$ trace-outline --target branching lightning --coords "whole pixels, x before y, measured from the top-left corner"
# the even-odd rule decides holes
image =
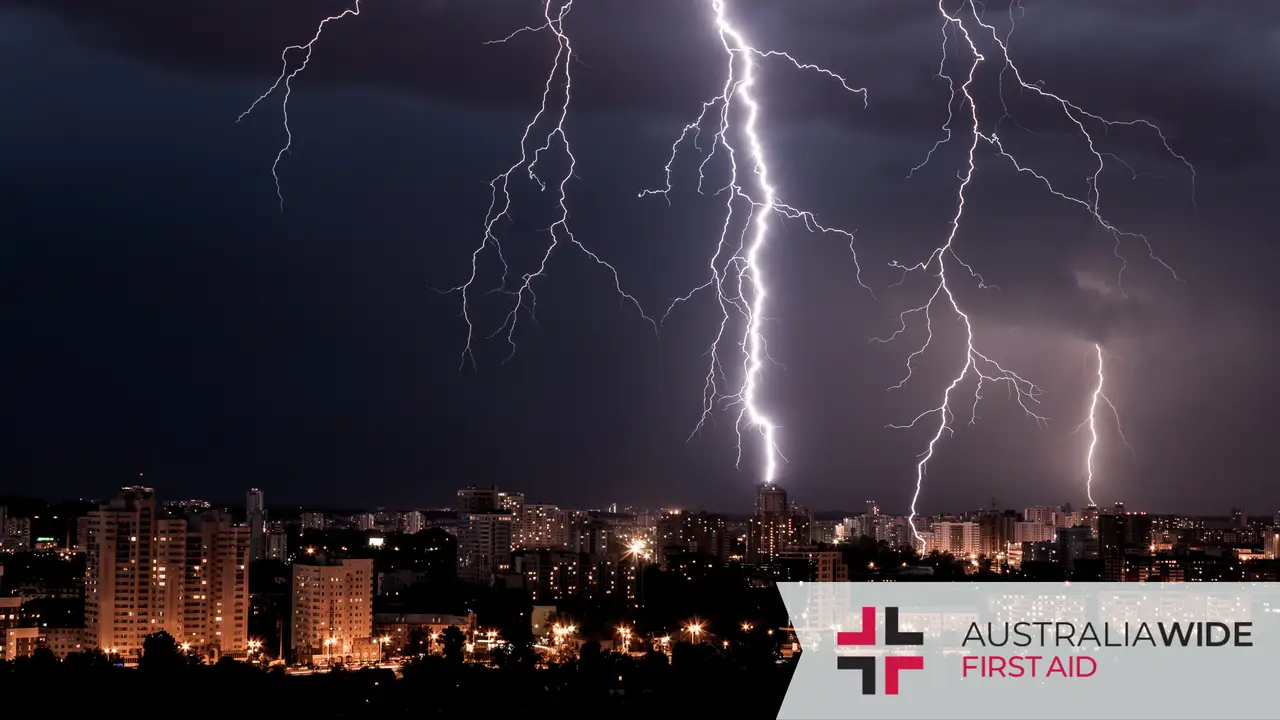
[[[540,106],[521,134],[519,159],[490,181],[491,200],[483,225],[483,235],[471,255],[471,272],[465,283],[441,292],[460,295],[467,334],[461,364],[476,367],[474,349],[476,330],[472,317],[472,307],[483,256],[491,250],[502,265],[501,280],[497,288],[487,291],[509,296],[512,302],[503,322],[489,337],[503,336],[509,348],[508,360],[514,355],[516,330],[522,309],[535,316],[537,298],[533,286],[534,281],[545,276],[553,252],[561,243],[571,244],[610,273],[615,289],[625,303],[633,305],[643,318],[657,331],[657,323],[644,312],[636,298],[622,289],[619,275],[615,267],[585,246],[570,230],[567,187],[575,172],[577,162],[565,131],[565,124],[572,98],[571,64],[576,60],[570,39],[564,29],[564,20],[573,8],[573,0],[544,0],[542,25],[523,27],[502,38],[485,44],[502,44],[522,35],[549,32],[556,40],[556,55],[545,81]],[[521,172],[543,192],[553,187],[558,218],[547,228],[549,240],[534,271],[522,274],[518,285],[513,290],[508,283],[511,271],[498,238],[498,226],[503,220],[510,221],[512,204],[511,187]],[[293,137],[289,126],[288,106],[294,78],[306,68],[327,23],[360,14],[359,0],[355,0],[353,8],[321,21],[314,36],[304,45],[289,46],[282,53],[283,69],[273,85],[252,103],[239,119],[249,115],[263,100],[283,88],[282,108],[287,141],[275,158],[272,171],[283,211],[283,196],[277,171],[280,161],[291,148]],[[562,175],[553,182],[545,181],[538,173],[538,165],[545,155],[557,149],[563,151],[567,163]],[[303,52],[302,61],[290,70],[289,54],[295,51]],[[563,95],[557,108],[554,97],[558,91]]]
[[[741,464],[743,429],[752,428],[759,432],[763,447],[762,473],[765,484],[777,478],[778,460],[786,461],[778,447],[775,424],[758,399],[764,363],[769,357],[764,331],[767,291],[763,253],[774,217],[803,221],[809,231],[843,236],[854,251],[854,233],[820,224],[813,213],[782,202],[771,180],[769,164],[759,120],[761,104],[757,91],[757,59],[780,58],[802,71],[812,71],[836,81],[844,91],[861,95],[865,107],[866,89],[853,87],[844,77],[825,68],[799,61],[786,52],[757,49],[727,15],[726,0],[710,0],[717,33],[725,52],[727,68],[721,93],[703,104],[697,119],[685,126],[671,148],[663,188],[641,191],[640,196],[661,195],[667,198],[673,189],[672,172],[681,147],[688,141],[698,150],[697,139],[712,116],[717,118],[711,145],[699,166],[698,192],[702,193],[708,165],[719,151],[725,155],[729,170],[728,182],[714,194],[726,196],[724,219],[705,282],[671,303],[662,321],[678,306],[705,290],[713,293],[722,315],[717,332],[708,350],[709,368],[705,378],[702,414],[691,436],[701,430],[719,405],[740,407],[735,424],[738,438],[738,463]],[[730,383],[722,361],[722,349],[735,313],[745,325],[740,341],[743,365],[740,385],[731,393],[721,388]],[[746,208],[737,242],[730,239],[740,205]],[[738,154],[745,153],[751,177],[740,177]],[[854,263],[859,284],[868,289],[862,282],[855,252]],[[745,149],[737,147],[740,140],[745,139]]]
[[[724,197],[724,217],[704,282],[671,302],[659,322],[647,316],[635,297],[623,290],[617,270],[578,240],[571,229],[567,187],[577,165],[564,127],[572,99],[574,50],[563,24],[575,0],[543,0],[543,24],[524,27],[490,43],[505,43],[527,34],[551,34],[557,50],[545,80],[539,107],[523,130],[518,160],[490,180],[490,202],[481,235],[471,254],[471,273],[464,283],[441,292],[460,295],[467,336],[460,365],[475,367],[476,322],[472,321],[483,257],[491,253],[502,264],[501,281],[483,293],[503,295],[511,300],[502,323],[488,338],[502,336],[513,357],[521,311],[536,314],[535,280],[545,277],[553,251],[562,244],[571,244],[610,273],[616,293],[656,329],[677,307],[708,290],[721,310],[718,330],[709,347],[701,415],[691,435],[699,433],[718,407],[737,407],[738,464],[742,461],[744,429],[758,431],[763,447],[762,475],[766,484],[776,479],[780,459],[776,424],[760,402],[765,360],[770,358],[764,330],[769,286],[764,253],[773,229],[788,219],[802,221],[810,232],[838,235],[848,240],[858,284],[865,289],[851,231],[821,224],[812,212],[782,201],[773,182],[760,120],[762,101],[757,86],[758,60],[777,59],[832,80],[867,104],[867,92],[829,69],[799,61],[787,52],[757,49],[727,13],[727,0],[709,0],[727,66],[721,92],[706,102],[673,143],[665,169],[665,187],[640,192],[671,199],[674,163],[687,142],[701,154],[697,191],[703,194],[709,164],[719,155],[728,167],[728,181],[713,194]],[[939,148],[953,141],[955,118],[967,115],[970,141],[956,192],[956,206],[944,241],[918,263],[889,263],[905,276],[917,271],[936,279],[925,303],[898,314],[898,329],[878,342],[891,342],[918,320],[924,325],[926,340],[907,357],[905,375],[892,389],[900,388],[913,378],[916,359],[931,347],[936,313],[948,314],[964,327],[965,345],[961,367],[945,388],[939,403],[897,429],[932,421],[933,433],[917,461],[909,524],[922,552],[926,542],[916,526],[917,505],[928,467],[943,436],[953,432],[955,397],[967,383],[975,383],[968,423],[975,424],[984,386],[1003,383],[1025,414],[1043,428],[1049,420],[1036,410],[1041,389],[979,348],[973,323],[954,293],[954,282],[967,276],[979,289],[994,288],[955,250],[970,188],[983,149],[1035,180],[1053,196],[1082,209],[1113,238],[1113,252],[1119,262],[1116,285],[1123,296],[1123,275],[1129,264],[1122,251],[1126,242],[1141,241],[1149,258],[1182,281],[1142,234],[1121,230],[1102,215],[1099,181],[1109,161],[1133,169],[1117,155],[1099,148],[1097,133],[1128,127],[1154,133],[1165,151],[1189,169],[1194,203],[1196,172],[1187,159],[1172,150],[1164,131],[1146,120],[1111,120],[1089,112],[1024,77],[1009,55],[1016,0],[1010,5],[1010,33],[1001,37],[995,26],[984,21],[978,0],[960,0],[958,9],[948,12],[946,0],[938,0],[944,42],[937,74],[949,87],[948,115],[940,138],[907,177],[927,166]],[[1043,100],[1076,128],[1095,164],[1081,195],[1069,193],[1007,151],[999,132],[1005,121],[1022,130],[1003,99],[1006,76],[1022,91]],[[516,274],[499,242],[499,225],[511,221],[513,183],[522,176],[554,196],[557,219],[547,228],[548,240],[534,271]],[[239,116],[238,123],[279,90],[286,140],[271,165],[282,212],[284,199],[278,169],[294,142],[288,113],[293,80],[306,68],[327,24],[362,13],[359,0],[351,8],[321,20],[309,42],[286,47],[281,54],[282,68],[274,83]],[[979,70],[988,59],[979,48],[978,34],[1001,61],[999,72],[1001,114],[991,123],[972,90]],[[1109,406],[1126,445],[1117,410],[1104,393],[1102,345],[1096,344],[1098,378],[1086,422],[1092,435],[1086,459],[1087,489],[1091,504],[1099,400]],[[958,80],[947,73],[949,31],[962,40],[971,57],[967,72]],[[734,322],[740,322],[741,380],[731,382],[723,359]],[[554,152],[563,152],[564,172],[549,182],[539,174],[540,163]],[[700,134],[714,124],[711,146],[705,151],[697,145]]]
[[[1086,472],[1086,491],[1089,504],[1096,507],[1092,492],[1095,464],[1094,458],[1098,442],[1097,418],[1099,411],[1099,402],[1105,403],[1114,417],[1117,433],[1124,444],[1132,451],[1133,447],[1129,443],[1124,433],[1118,410],[1104,392],[1104,363],[1103,352],[1100,344],[1095,343],[1096,359],[1096,384],[1093,392],[1087,418],[1077,429],[1078,430],[1087,425],[1090,432],[1090,440],[1086,456],[1085,468]]]
[[[1043,428],[1048,419],[1034,410],[1041,392],[1039,387],[978,349],[972,322],[953,294],[953,276],[964,270],[980,288],[994,288],[956,253],[955,244],[965,209],[966,194],[976,171],[979,151],[984,146],[992,149],[997,157],[1009,161],[1018,172],[1032,176],[1054,196],[1085,209],[1114,238],[1114,252],[1121,264],[1118,283],[1128,263],[1120,252],[1123,241],[1136,238],[1145,244],[1149,257],[1181,281],[1168,264],[1156,255],[1146,236],[1121,230],[1103,217],[1100,208],[1099,178],[1112,154],[1099,151],[1090,125],[1106,130],[1118,126],[1139,126],[1155,133],[1166,151],[1190,168],[1194,192],[1194,167],[1171,149],[1164,132],[1146,120],[1112,121],[1088,112],[1037,84],[1027,82],[1009,56],[1008,35],[1002,39],[994,26],[984,21],[975,0],[963,0],[958,10],[949,13],[945,0],[939,0],[938,8],[943,18],[943,56],[936,75],[947,82],[950,92],[947,120],[943,126],[944,137],[934,144],[923,162],[911,171],[912,175],[929,162],[936,150],[952,139],[956,105],[968,110],[971,141],[957,191],[956,209],[946,239],[924,260],[911,266],[896,262],[890,264],[905,274],[915,271],[932,272],[937,281],[926,303],[899,314],[899,328],[879,342],[889,342],[906,331],[911,318],[922,316],[927,339],[908,356],[906,376],[892,388],[899,388],[912,378],[914,360],[928,349],[933,337],[933,319],[938,307],[951,313],[965,328],[964,364],[944,390],[939,404],[919,414],[910,423],[890,427],[910,428],[931,417],[936,422],[935,429],[917,463],[909,523],[922,552],[927,542],[916,527],[917,506],[927,469],[943,436],[953,431],[953,396],[972,374],[976,380],[969,424],[977,421],[976,411],[985,383],[1004,383],[1023,411]],[[980,66],[987,60],[975,40],[970,24],[989,34],[1002,61],[1000,80],[1010,73],[1020,88],[1050,102],[1079,130],[1096,162],[1096,169],[1086,180],[1088,190],[1082,198],[1059,190],[1045,175],[1022,163],[1005,149],[998,133],[1000,123],[1011,117],[1001,94],[1002,114],[990,131],[984,129],[972,87]],[[972,56],[967,74],[959,84],[946,72],[948,29],[957,33]],[[1010,6],[1010,21],[1017,5]]]
[[[491,201],[483,226],[483,234],[471,257],[471,272],[466,282],[447,291],[459,294],[462,299],[462,315],[467,326],[467,337],[462,359],[463,367],[468,363],[475,367],[474,349],[475,329],[471,311],[482,256],[491,249],[503,265],[502,279],[498,288],[491,291],[511,296],[512,302],[503,324],[488,337],[503,335],[510,350],[507,360],[515,354],[515,334],[521,310],[527,310],[532,318],[536,310],[537,297],[533,288],[534,281],[545,276],[552,254],[563,240],[576,247],[595,263],[609,271],[615,290],[623,301],[632,305],[657,333],[657,323],[647,315],[636,298],[622,289],[619,274],[615,267],[586,247],[570,230],[567,191],[568,181],[575,176],[576,161],[564,128],[572,98],[572,77],[570,69],[575,59],[572,45],[562,23],[573,7],[573,0],[546,0],[544,6],[544,24],[535,27],[526,26],[493,43],[505,43],[525,33],[549,32],[556,38],[557,52],[545,82],[540,107],[526,126],[520,141],[520,155],[517,161],[490,181]],[[509,267],[495,229],[501,220],[509,220],[512,203],[511,184],[517,173],[522,172],[544,192],[549,186],[537,173],[537,166],[544,153],[550,152],[557,145],[565,155],[567,162],[563,175],[554,184],[558,217],[548,229],[549,241],[535,270],[522,275],[519,285],[513,290],[508,288]],[[550,125],[539,146],[530,151],[536,129],[541,125]],[[557,85],[564,94],[558,108],[551,109]]]
[[[272,174],[280,204],[283,213],[284,198],[278,172],[279,165],[284,155],[290,152],[293,140],[288,111],[293,79],[305,69],[310,61],[314,46],[319,40],[327,24],[351,16],[358,16],[360,12],[360,0],[354,0],[354,6],[337,15],[326,17],[319,24],[312,38],[305,44],[286,47],[281,54],[282,71],[268,90],[254,100],[251,104],[237,119],[237,124],[251,113],[258,105],[277,91],[282,89],[283,97],[281,104],[286,141],[276,155],[272,165]],[[295,51],[303,53],[301,62],[290,72],[289,54]]]

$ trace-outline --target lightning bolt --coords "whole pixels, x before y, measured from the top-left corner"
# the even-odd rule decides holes
[[[908,356],[906,376],[890,389],[900,388],[913,377],[913,361],[928,349],[933,338],[933,319],[939,305],[964,326],[965,336],[964,362],[944,391],[939,405],[922,412],[907,424],[889,426],[908,429],[929,418],[937,424],[915,467],[915,484],[908,521],[922,553],[927,543],[916,527],[917,505],[929,465],[943,436],[953,432],[953,397],[972,374],[976,380],[969,424],[975,423],[984,384],[1004,384],[1026,415],[1044,428],[1049,420],[1034,410],[1042,389],[979,349],[971,319],[953,295],[953,274],[962,278],[964,271],[979,289],[994,288],[956,253],[955,243],[964,213],[967,192],[975,175],[981,147],[991,148],[995,156],[1012,164],[1018,173],[1033,177],[1054,196],[1084,209],[1114,240],[1114,253],[1121,263],[1118,286],[1127,263],[1120,249],[1123,241],[1136,238],[1145,244],[1148,256],[1181,281],[1170,265],[1156,255],[1146,236],[1119,229],[1101,215],[1099,178],[1111,154],[1099,150],[1090,126],[1106,129],[1123,126],[1144,128],[1155,133],[1166,151],[1190,168],[1194,200],[1194,167],[1171,149],[1164,132],[1146,120],[1114,121],[1088,112],[1037,84],[1027,82],[1009,55],[1008,34],[1002,39],[994,26],[984,21],[974,0],[963,0],[958,10],[949,13],[945,0],[939,0],[938,9],[943,18],[942,58],[936,75],[947,82],[950,93],[947,120],[942,127],[945,136],[934,144],[921,164],[911,170],[909,177],[928,163],[936,149],[952,140],[956,106],[968,109],[970,143],[957,192],[956,210],[945,239],[926,259],[911,266],[895,261],[890,264],[905,275],[915,271],[932,272],[937,281],[927,301],[898,315],[899,327],[889,337],[876,340],[887,343],[907,330],[909,320],[922,316],[926,334],[925,342]],[[1086,178],[1087,193],[1081,198],[1060,190],[1043,174],[1023,164],[1005,149],[998,133],[1000,124],[1011,117],[1003,96],[1003,81],[1010,73],[1020,88],[1053,104],[1077,128],[1097,163],[1094,172]],[[989,34],[1003,63],[1000,71],[1002,115],[988,131],[984,130],[972,88],[978,69],[988,59],[979,49],[969,23]],[[956,31],[970,52],[971,62],[963,81],[958,84],[946,71],[948,30]],[[1008,12],[1012,23],[1014,8],[1020,6],[1015,1]]]
[[[534,317],[537,298],[533,287],[534,281],[545,276],[552,254],[560,244],[567,243],[577,248],[595,263],[607,270],[622,301],[633,305],[643,319],[657,331],[657,323],[646,314],[636,298],[622,289],[618,270],[579,240],[570,229],[567,185],[575,175],[576,160],[564,129],[572,97],[571,63],[576,61],[572,45],[563,24],[573,5],[573,0],[544,0],[542,25],[523,27],[502,38],[485,44],[503,44],[521,35],[548,32],[556,39],[557,52],[545,81],[540,106],[521,134],[519,159],[490,181],[491,200],[483,226],[483,235],[471,255],[471,274],[463,284],[438,292],[460,295],[467,335],[460,365],[476,367],[474,352],[476,328],[472,318],[472,307],[483,256],[492,250],[502,266],[501,280],[497,288],[487,291],[508,296],[511,302],[502,325],[487,338],[503,335],[510,350],[507,361],[515,354],[515,334],[522,309]],[[511,270],[499,241],[498,226],[503,221],[510,221],[512,204],[511,185],[521,172],[543,192],[552,187],[559,216],[547,229],[549,239],[536,269],[521,276],[519,284],[513,289],[507,286]],[[283,91],[282,109],[287,140],[273,162],[272,173],[283,211],[283,195],[277,169],[283,157],[291,149],[293,137],[289,125],[288,107],[293,79],[305,69],[327,24],[360,13],[359,0],[355,0],[353,8],[322,20],[312,38],[305,44],[286,47],[281,56],[283,68],[275,83],[243,112],[237,122],[247,116],[263,101],[279,90]],[[544,181],[536,169],[545,155],[557,149],[563,153],[567,162],[562,175],[553,182]],[[302,52],[301,62],[291,70],[289,58],[292,52]],[[554,103],[557,90],[563,96],[557,108]],[[540,143],[536,137],[543,130]]]
[[[483,224],[483,235],[471,255],[471,272],[466,282],[443,292],[459,294],[462,300],[462,315],[467,327],[467,337],[462,356],[462,366],[476,366],[474,354],[475,326],[471,315],[473,299],[480,273],[479,262],[490,249],[502,264],[502,278],[498,288],[488,292],[505,294],[513,299],[501,326],[488,337],[504,336],[510,351],[505,360],[510,360],[516,351],[515,336],[521,309],[535,317],[537,297],[533,287],[534,281],[545,276],[552,254],[563,241],[571,244],[610,274],[615,290],[623,302],[632,305],[657,333],[658,325],[645,312],[636,298],[622,288],[618,270],[578,240],[570,228],[567,186],[575,171],[576,161],[564,128],[572,97],[571,63],[576,61],[571,42],[562,25],[573,6],[573,0],[544,2],[544,23],[538,26],[527,26],[489,44],[505,43],[523,34],[550,32],[556,40],[557,52],[544,84],[540,107],[526,126],[521,138],[519,159],[490,181],[491,202]],[[554,145],[565,154],[567,166],[557,182],[553,183],[558,217],[548,229],[549,239],[536,270],[523,274],[515,290],[508,288],[508,277],[511,271],[500,244],[497,227],[502,220],[509,220],[512,204],[511,183],[521,171],[544,192],[550,186],[536,172],[544,153],[552,151]],[[540,144],[532,148],[537,128],[548,125]],[[558,109],[553,106],[553,96],[558,86],[563,93]]]
[[[800,61],[784,51],[757,49],[727,15],[726,0],[710,0],[717,35],[724,50],[727,68],[720,94],[703,103],[698,116],[679,133],[665,166],[666,186],[640,192],[640,196],[661,195],[670,203],[670,194],[674,189],[673,168],[682,146],[688,141],[699,153],[698,138],[715,117],[712,141],[698,166],[698,193],[703,193],[707,168],[718,152],[726,157],[729,179],[714,195],[725,195],[724,218],[705,282],[672,301],[661,318],[664,323],[675,307],[706,291],[713,294],[720,311],[720,325],[707,353],[710,359],[703,389],[702,414],[689,437],[699,433],[719,406],[740,407],[734,427],[738,438],[737,464],[741,467],[744,429],[753,428],[760,433],[763,449],[763,481],[770,484],[777,478],[778,460],[787,461],[777,446],[777,425],[761,405],[759,394],[766,359],[771,361],[763,327],[768,293],[763,255],[774,220],[800,220],[810,232],[838,235],[848,241],[858,284],[867,289],[854,250],[854,235],[850,231],[821,224],[813,213],[782,201],[770,177],[769,162],[760,125],[761,101],[757,93],[756,59],[779,59],[799,69],[828,77],[845,91],[860,95],[866,107],[867,89],[854,87],[844,77],[825,68]],[[738,344],[742,352],[742,378],[734,392],[720,389],[730,383],[722,358],[722,344],[726,342],[736,315],[744,325]],[[736,241],[732,239],[735,218],[746,213]],[[738,154],[744,154],[751,172],[740,172]]]
[[[1133,452],[1133,448],[1125,436],[1118,409],[1104,393],[1104,366],[1103,353],[1100,344],[1095,343],[1096,361],[1096,375],[1097,381],[1093,392],[1087,419],[1077,427],[1077,431],[1087,425],[1090,432],[1090,437],[1085,464],[1087,484],[1086,491],[1089,504],[1097,507],[1091,492],[1094,476],[1094,460],[1098,439],[1097,419],[1100,401],[1110,409],[1115,421],[1117,432],[1123,443]]]
[[[269,89],[253,101],[249,107],[241,113],[236,122],[238,123],[253,112],[256,107],[279,90],[283,92],[281,105],[286,141],[275,156],[271,170],[281,210],[283,213],[284,199],[278,169],[283,156],[291,151],[293,137],[289,122],[288,106],[292,90],[292,82],[307,66],[312,56],[314,45],[319,41],[326,25],[349,16],[358,16],[360,12],[360,0],[354,0],[354,5],[340,14],[324,18],[319,24],[312,38],[305,44],[288,46],[281,53],[282,70]],[[291,71],[289,57],[292,52],[302,52],[302,58],[298,65]]]

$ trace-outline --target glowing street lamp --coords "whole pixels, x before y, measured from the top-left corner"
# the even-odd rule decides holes
[[[685,627],[685,631],[689,633],[691,637],[691,641],[696,644],[704,630],[703,624],[700,622],[694,622]]]
[[[333,648],[339,640],[335,637],[331,637],[324,640],[324,644],[326,648],[327,663],[332,666],[333,656]]]
[[[638,559],[649,559],[650,555],[647,541],[641,538],[637,538],[630,541],[627,547],[628,554]]]
[[[623,653],[630,652],[630,644],[633,632],[631,628],[624,626],[619,626],[617,629],[617,634],[621,637]]]
[[[634,578],[637,606],[643,606],[643,574],[642,561],[647,561],[651,559],[651,554],[648,542],[642,538],[634,538],[627,545],[627,554],[633,558],[635,564],[634,568],[635,574]]]

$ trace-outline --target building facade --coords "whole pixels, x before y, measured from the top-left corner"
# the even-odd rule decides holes
[[[246,515],[249,528],[249,554],[251,561],[263,560],[266,556],[266,525],[267,521],[264,494],[260,489],[254,488],[247,493],[246,500]]]
[[[505,512],[469,512],[460,515],[457,538],[458,542],[458,579],[475,583],[492,584],[497,576],[511,571],[511,550],[515,516]]]
[[[175,637],[213,660],[225,655],[238,657],[246,655],[248,650],[248,565],[250,558],[251,528],[235,525],[229,516],[214,511],[188,521],[185,548],[185,596],[183,600],[183,635]]]
[[[166,517],[159,511],[152,488],[125,487],[116,499],[89,513],[83,526],[86,554],[84,647],[102,649],[129,661],[137,659],[146,635],[163,631],[192,650],[213,658],[225,655],[243,655],[247,649],[248,529],[234,524],[224,515],[208,514],[190,519]]]
[[[348,559],[329,561],[322,557],[312,556],[309,562],[294,564],[293,569],[292,645],[295,660],[321,665],[370,661],[379,658],[379,649],[373,635],[372,596],[373,590],[373,561],[369,559]]]

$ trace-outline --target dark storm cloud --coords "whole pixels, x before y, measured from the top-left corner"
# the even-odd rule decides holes
[[[320,18],[348,7],[339,0],[0,0],[0,6],[54,10],[78,30],[79,48],[56,44],[30,52],[59,81],[28,82],[12,117],[28,119],[7,141],[41,150],[37,165],[12,165],[5,210],[19,219],[9,260],[10,326],[61,321],[26,319],[47,285],[62,304],[114,308],[146,351],[117,339],[113,323],[84,319],[117,352],[77,355],[69,379],[91,365],[103,378],[68,386],[32,339],[11,341],[27,391],[13,403],[27,451],[37,460],[139,451],[154,426],[179,470],[205,452],[224,464],[191,472],[192,479],[293,474],[299,500],[364,481],[369,497],[442,498],[457,484],[513,476],[548,500],[574,504],[582,496],[661,503],[690,491],[713,508],[747,503],[749,474],[732,476],[732,432],[681,444],[697,413],[706,336],[665,327],[659,361],[647,328],[596,310],[613,306],[594,269],[557,255],[536,329],[513,364],[479,376],[457,375],[458,311],[422,289],[428,274],[462,262],[487,198],[483,183],[515,148],[507,123],[528,117],[556,48],[544,33],[497,46],[482,44],[540,19],[538,0],[365,0],[361,17],[330,25],[297,89],[297,152],[283,168],[290,211],[280,219],[267,170],[281,136],[277,104],[256,126],[233,127],[234,116],[278,73],[282,47],[310,39]],[[1001,291],[958,290],[993,355],[1020,356],[1027,346],[1047,357],[1016,361],[1067,406],[1054,416],[1076,417],[1083,340],[1124,355],[1116,383],[1139,448],[1203,438],[1206,459],[1149,453],[1150,473],[1196,509],[1195,476],[1259,424],[1245,407],[1198,427],[1182,407],[1254,402],[1270,373],[1252,366],[1273,363],[1275,293],[1265,275],[1276,263],[1271,185],[1253,182],[1276,161],[1279,2],[1035,0],[1019,18],[1012,51],[1027,75],[1101,115],[1157,120],[1200,171],[1200,207],[1190,208],[1189,178],[1146,132],[1116,129],[1103,140],[1147,177],[1133,182],[1117,170],[1104,176],[1105,214],[1126,229],[1145,233],[1189,281],[1180,285],[1132,245],[1126,296],[1115,292],[1111,240],[1082,209],[1048,197],[1038,185],[984,154],[958,248]],[[730,0],[759,43],[831,67],[870,91],[870,107],[780,63],[764,63],[771,136],[788,196],[859,233],[859,252],[878,301],[853,286],[844,252],[832,263],[815,241],[776,244],[777,353],[792,369],[767,379],[803,494],[828,508],[871,493],[898,509],[920,438],[877,430],[936,402],[957,348],[938,342],[939,367],[889,395],[910,345],[867,345],[926,284],[916,279],[899,297],[885,290],[887,259],[922,260],[945,234],[954,206],[963,132],[910,184],[902,179],[940,135],[947,89],[935,78],[943,26],[929,0]],[[576,0],[570,28],[581,63],[575,70],[574,141],[582,163],[572,202],[582,238],[618,264],[626,285],[647,300],[685,290],[682,269],[702,266],[692,192],[656,212],[617,186],[652,180],[674,133],[720,85],[723,60],[699,0]],[[971,502],[960,479],[991,484],[1031,503],[1061,499],[1070,491],[1016,476],[1070,474],[1077,459],[1015,446],[1025,418],[1002,425],[992,399],[992,440],[949,443],[927,491],[931,507]],[[1088,149],[1043,101],[1012,91],[1006,97],[1032,135],[1006,125],[1001,134],[1021,155],[1083,195]],[[208,198],[228,227],[192,233],[187,198]],[[60,406],[85,406],[117,433],[100,435],[52,416]],[[62,259],[117,257],[117,270],[68,269]],[[50,437],[99,436],[93,452],[73,452]],[[128,290],[65,280],[128,275]],[[28,228],[48,224],[27,207],[63,221],[50,239]],[[159,379],[122,370],[152,359]],[[982,92],[990,114],[995,67],[988,67]],[[987,17],[1007,30],[1005,7],[990,3]],[[97,152],[133,143],[137,158]],[[340,84],[375,89],[340,95],[323,91]],[[165,318],[185,298],[201,307]],[[384,90],[433,102],[405,104]],[[709,321],[696,307],[680,319]],[[68,238],[95,238],[87,251]],[[93,162],[114,156],[122,170]]]
[[[1225,3],[1110,2],[1096,0],[1014,10],[1020,26],[1011,43],[1017,60],[1029,70],[1028,82],[1048,78],[1052,86],[1084,91],[1090,106],[1124,117],[1168,109],[1175,136],[1192,136],[1196,118],[1210,112],[1239,117],[1275,112],[1277,53],[1251,55],[1274,41],[1280,22],[1280,3],[1259,0]],[[329,26],[309,68],[305,83],[345,82],[388,87],[419,96],[473,104],[524,107],[541,86],[554,46],[548,37],[526,37],[505,45],[485,45],[521,26],[541,22],[541,3],[534,0],[365,0],[360,18]],[[876,113],[854,113],[857,104],[837,105],[808,78],[775,87],[776,103],[792,116],[847,115],[849,128],[912,135],[937,131],[943,86],[930,76],[938,56],[921,50],[941,42],[941,23],[933,2],[879,3],[819,0],[786,3],[751,0],[731,4],[762,46],[793,49],[807,61],[825,64],[870,89]],[[283,38],[305,43],[320,19],[351,7],[341,0],[276,0],[267,8],[257,0],[174,4],[140,0],[0,0],[0,4],[50,9],[75,23],[91,39],[126,54],[212,77],[259,78],[278,71]],[[703,3],[669,0],[624,3],[578,1],[568,23],[581,64],[575,79],[577,106],[687,114],[718,87],[722,65]],[[1006,33],[1009,21],[1005,8],[993,3],[984,16]],[[1073,63],[1064,68],[1059,59],[1065,49],[1075,50]],[[1268,107],[1259,108],[1259,89],[1266,90]],[[1182,113],[1177,103],[1198,106],[1196,112]],[[859,28],[854,42],[848,29]]]
[[[1067,3],[1027,3],[1024,9],[988,2],[983,16],[1004,35],[1017,23],[1010,45],[1027,81],[1045,80],[1048,87],[1108,117],[1151,119],[1167,130],[1174,148],[1205,170],[1239,174],[1271,157],[1271,128],[1280,122],[1274,79],[1280,72],[1280,30],[1280,3],[1267,0],[1215,3],[1097,0]],[[772,80],[770,111],[796,122],[820,116],[846,133],[883,138],[862,159],[869,167],[901,162],[900,147],[928,148],[945,116],[945,85],[934,78],[943,26],[932,1],[879,3],[824,0],[793,2],[741,1],[730,5],[762,46],[794,49],[803,59],[834,68],[870,91],[871,107],[835,102],[822,80],[788,74],[785,65],[767,66]],[[388,87],[417,96],[473,105],[509,107],[524,113],[539,91],[555,46],[547,35],[523,37],[504,45],[485,45],[523,25],[540,23],[541,3],[534,0],[365,0],[361,16],[328,26],[301,84],[348,83]],[[208,77],[265,80],[278,71],[281,46],[311,38],[319,19],[351,7],[349,0],[275,0],[267,11],[258,0],[174,4],[140,0],[0,0],[0,5],[20,5],[56,11],[95,43],[126,55]],[[575,110],[605,109],[685,116],[717,89],[723,65],[704,3],[670,0],[624,3],[577,0],[569,26],[582,67],[575,69]],[[1054,259],[1017,272],[1033,288],[1009,288],[1010,298],[976,300],[983,314],[997,321],[1049,323],[1081,337],[1098,338],[1136,330],[1151,319],[1135,298],[1095,293],[1076,283],[1079,273],[1105,274],[1102,268],[1081,265],[1069,250],[1097,239],[1054,237]],[[1106,134],[1107,146],[1142,171],[1183,183],[1185,169],[1164,151],[1151,133],[1134,128]],[[1012,91],[1007,97],[1021,124],[1040,133],[1065,134],[1039,144],[1061,143],[1072,132],[1049,102]],[[932,181],[916,181],[915,191],[943,196],[954,189],[949,172]],[[964,70],[968,50],[951,38],[952,73]],[[1010,147],[1034,139],[1006,126]],[[1187,198],[1185,187],[1162,185],[1165,198]],[[1064,159],[1056,154],[1033,156],[1039,167]],[[991,48],[988,33],[974,30],[981,48]],[[1231,175],[1209,179],[1229,186]]]

